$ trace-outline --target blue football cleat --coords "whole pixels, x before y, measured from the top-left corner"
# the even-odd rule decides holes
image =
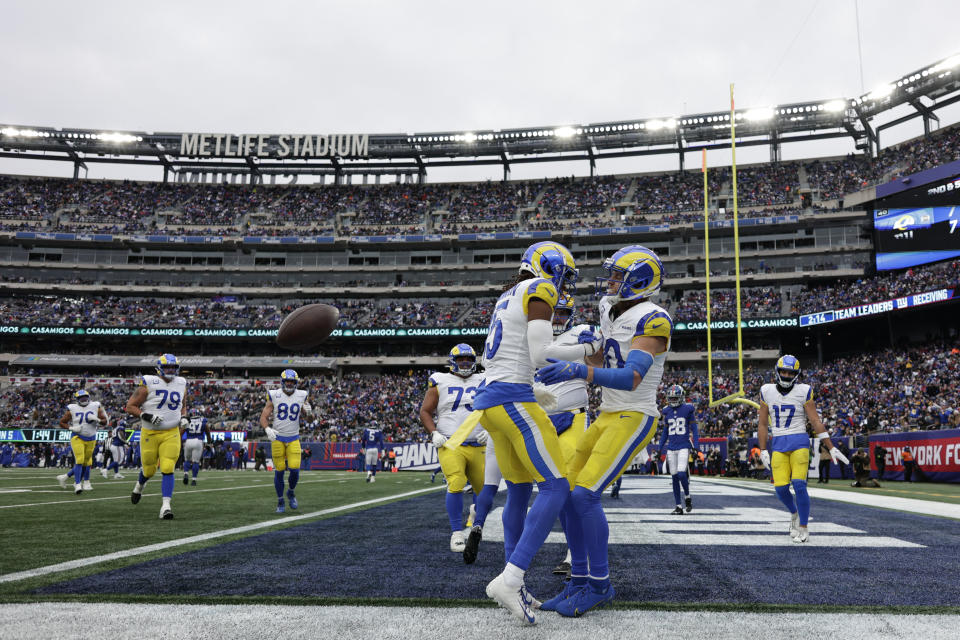
[[[561,615],[567,617],[578,617],[595,608],[602,608],[608,605],[613,599],[615,595],[615,591],[611,584],[604,592],[598,592],[589,587],[581,590],[556,605],[556,611]]]
[[[569,580],[565,585],[563,589],[559,594],[548,600],[543,602],[540,608],[546,611],[556,611],[558,604],[570,598],[582,589],[587,588],[587,585],[575,585]]]
[[[289,501],[289,505],[292,510],[296,510],[298,507],[298,503],[295,497],[293,496],[288,496]]]
[[[278,501],[278,505],[276,509],[276,513],[281,514],[285,512],[285,506],[284,501],[282,498]]]

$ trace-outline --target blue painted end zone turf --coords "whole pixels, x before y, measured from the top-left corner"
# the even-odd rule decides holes
[[[480,557],[474,565],[464,566],[460,555],[449,552],[448,524],[442,496],[430,495],[269,533],[45,587],[36,593],[96,593],[354,597],[455,598],[484,598],[484,585],[503,568],[502,543],[482,542]],[[670,545],[671,534],[663,534],[663,544],[612,545],[610,552],[610,572],[620,600],[749,604],[756,603],[854,605],[960,605],[960,528],[955,521],[813,499],[811,530],[815,539],[817,522],[830,522],[858,529],[870,536],[887,536],[919,544],[926,548],[830,548],[813,544],[784,546]],[[547,544],[536,557],[526,583],[541,600],[560,590],[562,584],[550,571],[565,555],[563,544]],[[694,479],[691,489],[697,509],[749,507],[782,508],[772,492],[733,496],[697,496],[698,484]],[[662,521],[673,505],[666,483],[663,493],[625,493],[620,501],[604,497],[605,507],[663,508],[664,517],[647,516]],[[729,534],[737,529],[733,522],[730,529],[708,533]]]

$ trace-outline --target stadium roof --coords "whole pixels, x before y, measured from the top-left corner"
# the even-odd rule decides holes
[[[236,134],[189,132],[126,132],[0,124],[0,157],[67,161],[75,164],[75,174],[88,163],[153,165],[163,167],[165,180],[175,176],[182,180],[205,173],[248,174],[258,183],[265,175],[426,174],[427,168],[501,164],[507,178],[511,164],[576,160],[589,160],[592,169],[598,159],[660,154],[678,154],[681,168],[685,152],[728,147],[730,137],[731,111],[701,113],[597,123],[549,125],[514,129],[377,134]],[[734,111],[738,146],[770,145],[776,159],[783,143],[843,137],[852,137],[859,148],[872,151],[879,148],[879,131],[921,117],[928,132],[930,120],[939,120],[935,111],[960,100],[960,55],[954,55],[896,79],[856,98],[834,98]],[[905,115],[875,127],[873,121],[878,115],[906,104],[914,109]]]

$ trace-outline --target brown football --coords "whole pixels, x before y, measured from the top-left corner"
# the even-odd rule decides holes
[[[339,309],[330,305],[318,303],[304,306],[293,311],[285,318],[279,328],[276,340],[277,345],[284,349],[293,350],[304,350],[315,346],[324,341],[337,326],[339,319]]]

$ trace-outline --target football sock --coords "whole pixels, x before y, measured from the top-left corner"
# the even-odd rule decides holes
[[[192,462],[192,476],[194,479],[197,477],[199,470],[200,466],[198,462],[194,462],[193,464]]]
[[[791,513],[797,513],[797,509],[795,505],[792,493],[790,491],[789,485],[784,485],[782,486],[776,486],[775,489],[778,497]]]
[[[91,466],[88,465],[83,467],[83,472],[82,470],[83,477],[83,481],[88,482],[89,482],[90,474],[91,470]]]
[[[677,475],[685,497],[689,497],[689,474],[686,472],[679,472]]]
[[[448,491],[446,494],[445,503],[451,529],[452,533],[463,529],[462,513],[463,507],[463,496],[462,492],[453,493]]]
[[[796,497],[797,510],[799,514],[799,518],[800,526],[807,527],[810,510],[810,498],[807,489],[807,481],[794,479],[792,483]]]
[[[76,475],[76,467],[82,465],[74,465],[74,467],[69,470],[67,474],[66,474],[68,478],[71,477],[75,477]]]
[[[560,513],[560,520],[567,540],[568,550],[566,561],[571,564],[571,575],[586,576],[588,572],[588,557],[581,520],[573,508],[572,493],[567,499]]]
[[[681,485],[680,481],[679,474],[674,474],[671,476],[673,493],[675,500],[675,505],[682,505],[681,492]]]
[[[290,469],[289,472],[288,484],[289,486],[289,494],[292,494],[299,480],[300,469]]]
[[[163,498],[168,498],[172,497],[175,482],[173,473],[168,474],[164,473],[161,480],[161,493]]]
[[[142,488],[144,486],[148,479],[144,474],[142,470],[139,473],[138,482],[138,486],[139,484]]]
[[[284,471],[275,470],[274,482],[276,493],[279,499],[283,497],[284,483]]]
[[[504,548],[507,561],[509,560],[523,532],[527,510],[533,487],[532,483],[516,483],[507,482],[507,499],[502,514],[502,519],[504,535]]]
[[[475,502],[475,513],[474,526],[478,526],[483,527],[485,520],[492,506],[494,498],[498,490],[498,485],[494,484],[485,484],[480,493],[476,495]]]
[[[607,550],[609,530],[606,518],[601,505],[601,494],[577,485],[571,496],[575,512],[580,520],[589,562],[589,575],[598,579],[608,578],[608,557]]]
[[[510,557],[509,562],[525,570],[529,567],[535,554],[543,544],[559,514],[570,494],[569,482],[563,477],[546,479],[538,482],[538,494],[526,516],[526,520],[523,526],[523,531]]]
[[[75,464],[72,472],[68,476],[73,475],[76,485],[82,483],[83,477],[83,468],[81,464]]]
[[[503,573],[504,577],[504,582],[508,587],[515,588],[519,588],[524,584],[525,570],[512,563],[508,562]]]

